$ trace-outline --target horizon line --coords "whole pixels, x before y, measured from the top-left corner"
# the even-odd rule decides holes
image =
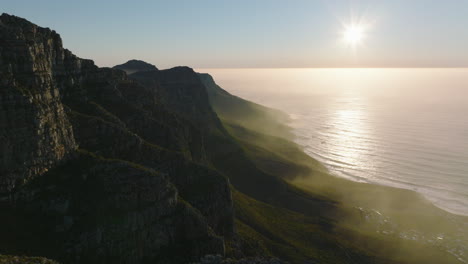
[[[390,67],[339,67],[195,67],[187,66],[196,69],[468,69],[468,66],[464,66],[442,67],[428,67],[430,66],[422,67],[415,67],[411,66],[395,67],[394,66]],[[170,68],[179,67],[180,66],[173,66],[173,67]]]

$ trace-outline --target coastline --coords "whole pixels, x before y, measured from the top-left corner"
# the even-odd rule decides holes
[[[287,125],[291,130],[293,137],[289,139],[302,148],[302,152],[321,163],[328,171],[329,176],[345,181],[356,183],[365,186],[363,189],[385,190],[386,193],[398,193],[395,195],[403,194],[411,198],[412,202],[421,205],[421,209],[430,210],[429,215],[436,215],[443,218],[449,223],[453,224],[454,229],[447,234],[434,232],[433,236],[422,233],[418,234],[412,230],[400,230],[399,223],[392,223],[394,230],[377,230],[377,233],[388,235],[393,235],[397,234],[401,239],[416,240],[423,242],[421,243],[433,244],[441,246],[441,240],[448,241],[444,247],[446,251],[454,256],[463,263],[468,263],[468,231],[468,214],[458,213],[450,210],[439,205],[422,193],[415,190],[394,185],[376,182],[367,181],[363,179],[362,181],[352,179],[351,177],[343,177],[331,172],[329,167],[318,158],[304,150],[305,146],[300,144],[297,140],[297,134],[295,130],[290,124],[295,120],[300,119],[293,114],[288,114],[289,118]],[[358,206],[356,208],[367,217],[377,216],[382,221],[387,224],[392,222],[391,217],[386,217],[387,211],[370,207],[366,208]],[[296,186],[307,191],[316,192],[315,188],[307,183],[308,180],[300,179],[291,181]],[[348,200],[347,202],[357,202]]]
[[[216,85],[212,79],[206,84],[208,92],[212,91],[211,101],[215,110],[230,134],[239,142],[243,144],[247,152],[258,168],[274,176],[285,179],[290,184],[314,197],[338,204],[335,212],[331,214],[321,212],[320,206],[311,210],[318,210],[319,217],[324,217],[335,223],[340,227],[373,238],[387,240],[387,245],[417,242],[417,244],[440,248],[463,263],[467,263],[468,247],[468,217],[451,213],[436,206],[420,193],[408,189],[374,183],[365,183],[353,181],[333,174],[325,164],[306,152],[303,145],[298,144],[292,121],[302,117],[292,115],[277,105],[267,103],[265,97],[251,96],[232,86],[233,95]],[[263,122],[243,122],[245,115],[235,111],[225,111],[236,106],[243,108],[254,102],[266,105],[262,111],[273,108],[282,111],[288,118],[277,118],[273,115],[257,114],[258,108],[251,111],[252,121],[261,120]],[[277,125],[286,126],[290,133],[275,134],[275,130],[267,129],[261,124],[266,121],[269,128]],[[407,250],[407,254],[415,254],[414,246],[406,245],[396,251]],[[233,84],[233,76],[228,79],[223,79],[229,84]],[[242,107],[232,101],[242,101]],[[237,95],[246,97],[250,101],[237,97]],[[288,164],[292,166],[287,168],[283,165]]]
[[[294,176],[277,175],[285,178],[290,184],[314,197],[322,197],[326,200],[335,201],[338,205],[338,212],[323,215],[330,221],[336,222],[338,227],[371,237],[388,240],[416,242],[422,245],[439,247],[462,263],[468,263],[468,231],[468,217],[450,213],[436,206],[421,194],[412,190],[371,183],[354,181],[331,174],[324,164],[305,152],[302,146],[294,142],[294,131],[290,125],[291,117],[287,121],[281,120],[291,131],[292,136],[272,137],[278,140],[283,140],[297,146],[297,151],[308,157],[304,160],[297,164],[310,163],[311,172],[307,174],[298,173]],[[222,119],[229,132],[240,142],[252,141],[252,137],[243,138],[244,134],[249,132],[243,130],[239,131],[232,124]],[[267,171],[272,164],[264,165],[262,156],[257,162],[257,166]],[[290,150],[276,149],[278,155]],[[271,137],[264,134],[259,134],[263,137]],[[275,151],[275,147],[269,150]],[[253,126],[248,129],[255,129]]]
[[[400,189],[411,191],[418,193],[424,199],[431,203],[438,208],[455,215],[468,218],[468,211],[462,209],[458,210],[452,209],[446,206],[444,206],[443,202],[439,202],[426,193],[418,191],[416,186],[411,187],[407,184],[403,183],[397,184],[399,183],[384,180],[378,181],[373,181],[361,176],[357,175],[348,175],[344,173],[340,174],[332,171],[332,170],[324,161],[322,156],[314,152],[306,150],[307,145],[301,144],[301,141],[297,139],[302,135],[299,135],[297,130],[294,127],[293,122],[300,121],[300,117],[294,114],[288,113],[288,118],[287,125],[290,129],[293,136],[289,139],[303,148],[304,153],[323,164],[333,176],[360,183],[365,183],[373,185],[390,187]]]
[[[313,167],[323,167],[326,171],[319,176],[298,176],[287,181],[298,188],[315,195],[323,195],[342,204],[345,219],[341,223],[347,228],[354,229],[358,226],[357,232],[364,232],[372,236],[376,234],[389,237],[395,236],[408,241],[417,241],[423,244],[440,247],[463,263],[468,263],[468,216],[451,212],[436,205],[422,193],[407,188],[374,182],[358,181],[336,175],[321,161],[304,150],[305,146],[297,142],[297,134],[292,124],[298,117],[277,109],[287,115],[287,119],[273,120],[287,127],[291,131],[286,135],[280,135],[280,137],[297,145],[302,153],[310,158],[309,162],[314,163]],[[363,227],[363,222],[370,223],[371,227]],[[365,196],[372,196],[370,200]],[[317,178],[320,182],[317,186]],[[311,178],[314,182],[311,185]]]
[[[346,71],[309,69],[284,71],[263,69],[247,71],[222,69],[213,71],[220,83],[235,94],[252,101],[285,111],[293,119],[298,127],[293,127],[296,137],[295,142],[303,146],[304,151],[323,163],[338,176],[350,179],[417,191],[439,207],[452,213],[468,216],[468,197],[465,192],[468,185],[466,174],[468,163],[466,163],[467,152],[461,148],[466,139],[461,133],[466,130],[466,126],[457,121],[464,117],[458,113],[466,112],[463,96],[457,96],[458,89],[448,80],[459,77],[463,72],[448,70],[434,73],[433,85],[426,88],[440,96],[425,98],[426,102],[418,103],[413,96],[428,84],[427,78],[423,78],[430,70],[423,70],[419,73],[413,70],[407,72],[397,68],[393,74],[383,70],[362,70],[364,80],[354,84],[350,79],[352,88],[341,90],[335,87],[346,84],[327,79],[327,75],[347,76]],[[379,84],[374,80],[368,84],[366,76],[374,74],[384,78],[397,79],[401,74],[403,88],[394,88],[399,91],[406,88],[408,94],[404,100],[400,97],[374,97],[374,92],[361,91],[360,86],[374,86]],[[454,95],[442,95],[441,85],[454,86],[448,93]],[[441,107],[445,107],[448,101],[454,104],[454,110],[440,112]],[[401,104],[401,109],[393,111],[392,105]],[[340,96],[340,92],[353,92],[353,94]],[[381,90],[395,91],[384,85]],[[389,122],[384,121],[390,116],[397,116]],[[439,99],[442,103],[432,104]],[[323,72],[324,78],[317,72]],[[331,86],[332,91],[326,91]],[[309,105],[313,107],[307,111]],[[288,87],[287,91],[282,87]]]

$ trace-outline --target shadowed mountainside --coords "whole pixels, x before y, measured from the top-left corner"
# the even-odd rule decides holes
[[[194,122],[168,110],[158,95],[157,87],[150,89],[128,79],[123,71],[96,67],[91,60],[82,60],[63,48],[59,35],[49,29],[41,28],[21,18],[3,14],[0,18],[1,71],[2,87],[0,91],[2,120],[1,153],[6,153],[0,157],[2,168],[0,180],[2,187],[0,251],[8,253],[46,256],[68,263],[140,263],[153,260],[181,263],[197,259],[206,254],[224,254],[223,237],[233,233],[232,204],[228,178],[210,168],[205,152],[204,131],[207,127],[196,126]],[[192,84],[192,94],[204,94],[204,88],[194,72],[188,68],[182,72],[176,69],[162,74],[162,78],[180,74],[180,81]],[[192,101],[193,109],[207,109],[207,102]],[[211,129],[223,129],[219,122]],[[212,119],[217,118],[212,111]]]
[[[248,127],[264,134],[288,138],[292,137],[290,130],[285,124],[289,121],[289,117],[283,112],[260,105],[243,99],[229,93],[217,85],[209,74],[203,73],[199,73],[199,76],[206,88],[212,105],[219,117],[224,120],[234,120],[242,126]]]

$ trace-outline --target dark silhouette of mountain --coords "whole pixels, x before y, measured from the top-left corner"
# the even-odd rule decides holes
[[[99,68],[90,60],[78,58],[63,47],[60,36],[52,30],[37,26],[24,19],[3,13],[0,17],[0,181],[0,253],[0,262],[15,263],[19,258],[10,255],[42,256],[64,263],[188,263],[202,259],[202,263],[281,263],[285,260],[295,263],[435,263],[443,258],[446,263],[453,263],[449,256],[426,245],[412,244],[410,248],[430,249],[431,254],[416,255],[404,261],[394,255],[400,248],[392,245],[401,242],[398,238],[382,238],[359,232],[341,221],[345,217],[362,224],[362,211],[357,211],[350,205],[343,205],[339,195],[346,196],[348,190],[371,193],[369,188],[330,177],[322,165],[302,152],[301,148],[287,139],[291,136],[285,114],[233,96],[219,87],[209,75],[197,73],[185,66],[160,71],[153,65],[135,60],[110,68]],[[308,177],[314,182],[327,183],[325,191],[306,191],[295,186],[289,180]],[[375,194],[394,190],[377,188]],[[399,197],[414,197],[401,190]],[[50,261],[40,258],[41,263]]]
[[[139,71],[146,71],[157,70],[157,68],[153,65],[140,60],[130,60],[125,63],[118,65],[117,65],[112,68],[122,70],[129,74]]]

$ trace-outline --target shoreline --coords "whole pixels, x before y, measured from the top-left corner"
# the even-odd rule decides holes
[[[418,254],[417,247],[440,247],[441,251],[455,258],[464,258],[468,249],[464,245],[468,245],[468,233],[460,236],[463,224],[468,223],[468,217],[459,216],[440,209],[417,192],[410,190],[369,183],[360,183],[331,174],[329,169],[321,162],[305,152],[304,147],[295,140],[297,134],[292,122],[295,118],[279,107],[261,100],[243,99],[222,89],[210,76],[202,75],[213,106],[228,132],[242,145],[247,156],[251,158],[257,168],[267,174],[284,180],[296,194],[303,193],[304,197],[320,202],[305,205],[293,199],[281,199],[284,208],[294,208],[301,212],[314,211],[313,216],[333,224],[339,234],[352,234],[364,238],[388,243],[396,250],[410,250],[406,253]],[[244,109],[251,109],[247,113]]]
[[[437,198],[432,198],[429,194],[422,192],[408,186],[403,183],[399,184],[388,181],[371,181],[364,177],[353,175],[348,176],[340,175],[337,170],[332,168],[323,160],[322,156],[311,151],[306,150],[307,146],[300,143],[297,139],[300,135],[298,135],[297,131],[291,124],[296,121],[301,119],[295,114],[287,113],[289,119],[286,126],[290,127],[291,131],[294,136],[291,140],[296,144],[301,147],[304,153],[314,159],[320,162],[329,172],[332,176],[358,183],[364,183],[379,186],[389,187],[393,188],[406,190],[411,191],[416,193],[429,202],[438,208],[446,212],[454,215],[468,218],[468,209],[464,210],[463,209],[459,210],[455,209],[445,206],[443,206],[443,202],[437,202]],[[343,174],[347,174],[343,172]]]
[[[354,176],[348,176],[350,177],[340,175],[335,172],[331,172],[330,167],[324,163],[322,159],[316,156],[311,155],[305,151],[303,152],[308,155],[314,159],[318,160],[321,163],[329,170],[330,174],[336,177],[351,181],[353,182],[362,183],[379,186],[389,187],[399,189],[406,190],[414,192],[418,194],[423,198],[428,201],[435,206],[451,214],[464,217],[468,217],[468,211],[460,210],[454,210],[443,206],[442,203],[438,203],[435,199],[431,199],[430,196],[424,193],[406,186],[404,184],[400,184],[387,182],[367,181],[364,177]],[[305,146],[299,144],[298,142],[294,141],[297,144],[303,148]],[[359,179],[355,178],[359,177]]]
[[[377,182],[369,181],[362,177],[358,177],[363,180],[356,179],[352,177],[341,176],[334,172],[331,172],[329,167],[319,158],[313,155],[309,155],[305,150],[304,152],[308,155],[314,159],[318,160],[321,163],[327,168],[332,176],[358,183],[363,183],[372,185],[388,187],[405,190],[414,192],[421,196],[421,197],[429,202],[438,208],[448,213],[455,215],[464,217],[468,217],[468,211],[462,211],[464,210],[459,211],[448,208],[443,206],[442,203],[436,203],[435,199],[431,199],[429,195],[411,188],[406,188],[404,184],[398,185],[400,184],[393,184],[389,182]],[[302,147],[298,142],[294,141],[297,144]]]
[[[341,176],[331,170],[328,165],[319,158],[305,150],[306,146],[297,141],[297,130],[290,124],[300,118],[293,114],[287,113],[289,118],[286,125],[291,129],[293,136],[290,140],[299,146],[306,155],[322,164],[327,169],[329,177],[335,177],[341,180],[359,184],[364,184],[366,189],[377,191],[383,189],[390,193],[397,192],[403,192],[410,197],[415,198],[416,202],[424,205],[420,207],[422,211],[429,211],[428,217],[432,216],[444,219],[445,224],[453,224],[446,232],[432,233],[424,233],[423,229],[416,231],[416,229],[408,229],[399,225],[398,221],[392,220],[392,212],[387,212],[376,207],[359,207],[353,206],[354,209],[358,209],[360,214],[364,214],[368,217],[380,218],[380,221],[390,225],[394,225],[393,230],[373,230],[382,235],[390,235],[394,234],[405,240],[417,240],[424,244],[440,245],[448,253],[454,256],[462,263],[468,263],[468,227],[468,211],[466,214],[455,212],[441,206],[428,197],[423,193],[413,189],[383,183],[367,181],[363,178],[362,181],[355,180],[351,177],[347,177]],[[309,189],[306,183],[301,183],[293,179],[292,183],[298,187],[310,192],[314,187]],[[350,202],[351,206],[354,202],[344,201],[344,203]]]

